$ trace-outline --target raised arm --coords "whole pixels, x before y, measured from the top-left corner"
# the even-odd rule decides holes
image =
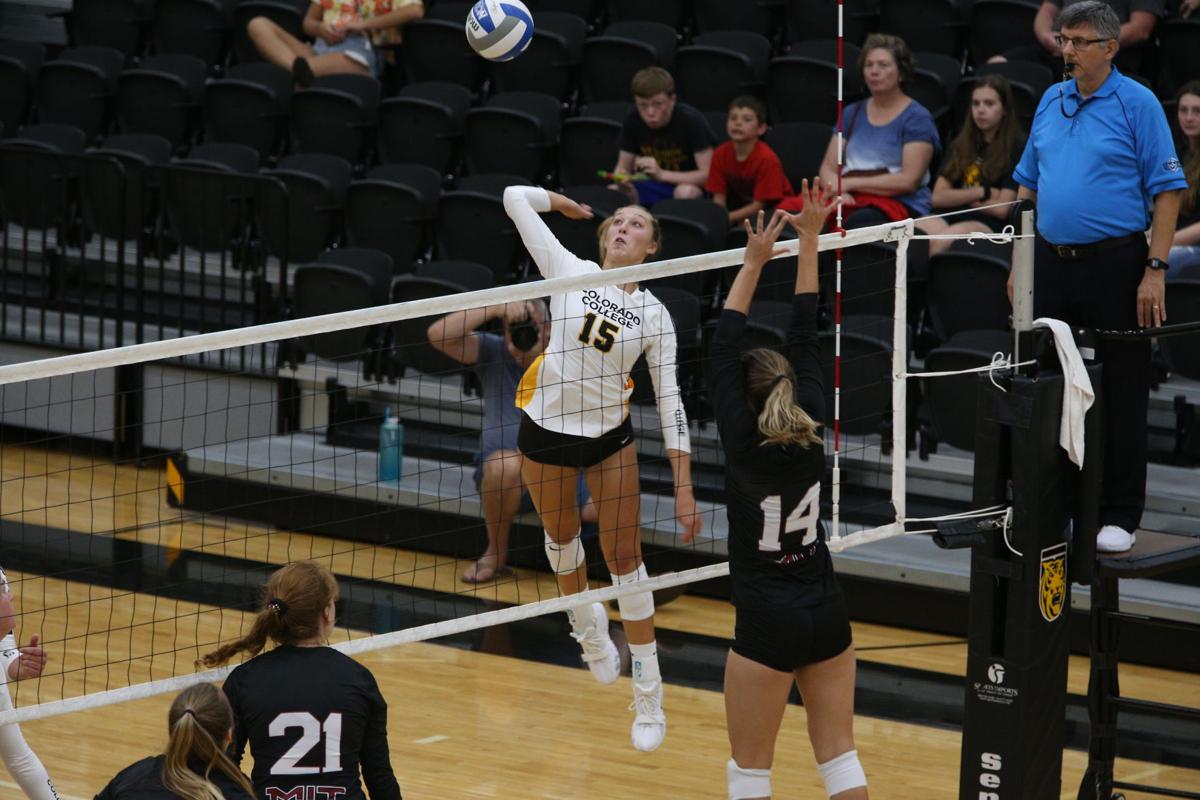
[[[588,219],[593,216],[591,209],[559,194],[538,187],[522,186],[509,186],[504,190],[503,201],[506,212],[514,222],[525,246],[544,277],[551,278],[585,271],[586,262],[575,256],[561,245],[538,215],[550,211],[557,211],[572,219]]]
[[[824,393],[817,328],[818,266],[819,236],[834,205],[826,188],[817,180],[811,190],[805,181],[801,191],[805,201],[802,212],[788,218],[799,238],[799,248],[792,314],[788,335],[788,355],[796,376],[797,401],[818,423],[824,420]]]
[[[479,342],[475,332],[490,320],[518,321],[531,313],[528,302],[520,303],[500,304],[450,313],[431,324],[427,331],[427,338],[434,348],[465,365],[473,365],[479,361]]]

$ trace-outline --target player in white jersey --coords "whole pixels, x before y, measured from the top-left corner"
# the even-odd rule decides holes
[[[687,537],[695,536],[700,526],[690,478],[690,440],[676,375],[676,344],[672,320],[660,301],[633,283],[551,296],[551,339],[543,355],[528,368],[518,388],[517,405],[524,411],[517,444],[524,458],[523,477],[546,530],[546,552],[564,595],[587,589],[587,573],[576,500],[576,471],[582,467],[599,515],[602,549],[615,585],[648,578],[641,556],[639,474],[627,403],[634,387],[629,374],[638,358],[645,354],[660,413],[663,439],[673,471],[676,515]],[[503,203],[544,278],[595,273],[602,269],[639,264],[661,248],[658,222],[640,205],[620,208],[599,227],[602,266],[574,256],[557,241],[538,214],[555,210],[574,220],[592,217],[591,210],[563,196],[535,187],[508,186]],[[632,657],[635,720],[630,733],[634,747],[645,752],[656,749],[665,737],[666,721],[662,708],[662,684],[656,652],[651,591],[620,597],[619,606]],[[608,634],[608,618],[600,602],[568,610],[573,633],[594,676],[603,683],[615,682],[621,669],[618,653]]]
[[[6,574],[0,569],[0,630],[8,631],[0,642],[0,711],[8,711],[14,707],[7,686],[7,682],[37,677],[43,672],[47,657],[43,649],[37,645],[37,636],[32,638],[28,646],[18,648],[14,632],[16,617],[13,597]],[[0,726],[0,758],[25,795],[32,800],[60,800],[43,764],[26,742],[17,724]]]

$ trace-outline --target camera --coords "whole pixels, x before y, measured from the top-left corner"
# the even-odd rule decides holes
[[[536,345],[539,339],[538,327],[532,318],[526,317],[525,319],[507,326],[510,339],[514,347],[522,351],[528,351]]]

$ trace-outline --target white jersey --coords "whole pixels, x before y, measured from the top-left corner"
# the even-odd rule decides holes
[[[690,453],[688,426],[677,381],[676,340],[671,316],[658,299],[645,290],[627,292],[618,286],[610,286],[550,296],[552,327],[547,349],[526,371],[518,387],[516,403],[537,425],[555,432],[594,439],[620,426],[628,415],[628,402],[634,388],[630,370],[644,352],[660,413],[664,442],[667,448]],[[504,193],[504,209],[514,221],[526,247],[545,279],[600,272],[600,265],[576,257],[559,243],[537,213],[550,210],[548,193],[539,187],[509,186]]]

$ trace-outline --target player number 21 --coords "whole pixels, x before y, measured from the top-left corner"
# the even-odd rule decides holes
[[[597,319],[597,315],[591,311],[584,315],[584,323],[578,336],[578,340],[585,344],[591,344],[602,353],[607,353],[611,351],[615,340],[615,335],[619,329],[615,324],[606,319],[602,319],[596,331],[595,339],[592,339],[592,331]]]
[[[820,482],[810,487],[804,496],[782,523],[782,499],[780,495],[769,495],[759,504],[763,515],[763,534],[758,547],[760,551],[771,552],[781,552],[781,535],[804,531],[800,546],[809,546],[817,540],[819,513]]]
[[[323,723],[309,712],[286,712],[276,716],[269,726],[268,733],[271,738],[286,736],[289,729],[301,728],[301,736],[284,755],[279,758],[270,770],[272,775],[290,775],[315,774],[342,771],[340,741],[342,729],[342,713],[330,713]],[[324,766],[297,766],[298,762],[320,744],[323,736],[325,744]]]

